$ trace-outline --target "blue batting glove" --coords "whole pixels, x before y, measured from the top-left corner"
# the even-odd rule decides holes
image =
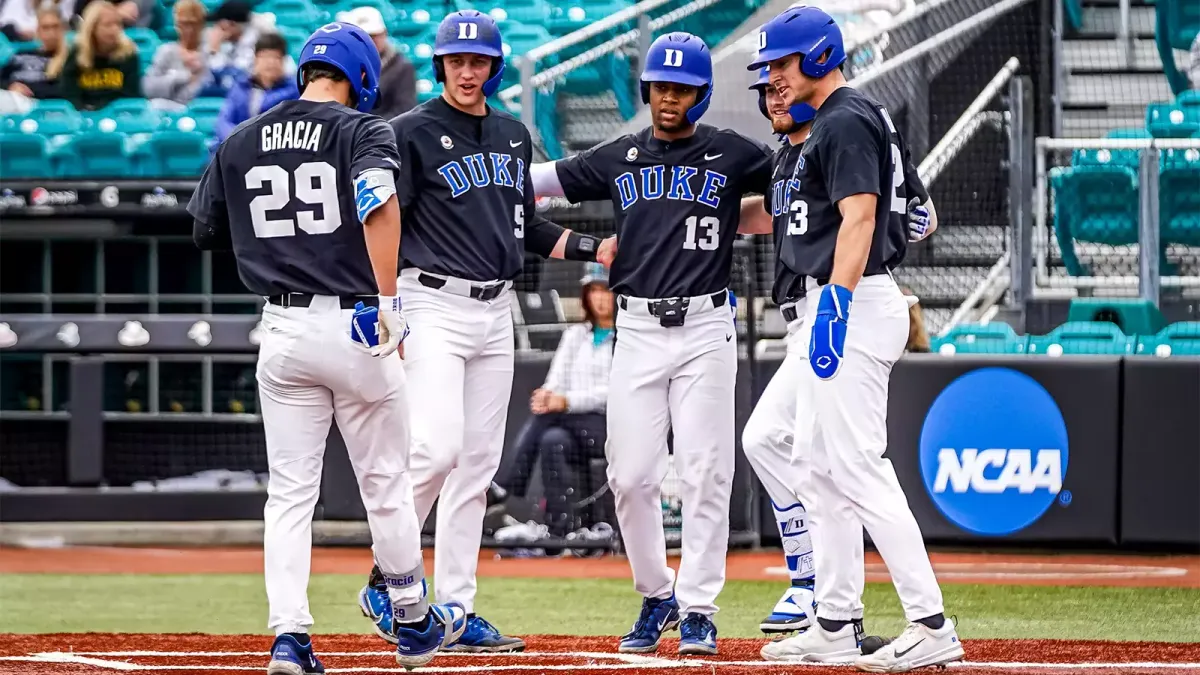
[[[922,240],[931,234],[930,229],[931,222],[929,210],[924,206],[920,204],[919,199],[914,197],[909,204],[908,218],[909,222],[909,242],[917,242]]]
[[[852,302],[852,292],[847,288],[829,283],[822,290],[811,334],[809,359],[812,367],[817,376],[825,380],[833,378],[838,372],[843,357],[848,318]]]
[[[352,317],[350,332],[350,336],[353,341],[368,348],[376,347],[379,343],[378,318],[378,308],[373,306],[367,307],[361,301],[355,304],[355,311]]]

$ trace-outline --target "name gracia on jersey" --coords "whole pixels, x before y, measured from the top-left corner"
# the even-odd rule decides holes
[[[492,184],[503,187],[515,187],[519,194],[524,195],[525,159],[516,157],[516,180],[509,168],[514,158],[510,154],[489,152],[490,162],[485,157],[483,152],[464,156],[461,161],[453,160],[437,168],[437,173],[445,180],[451,191],[452,198],[458,198],[473,188],[483,188]]]
[[[1035,465],[1031,449],[963,449],[961,455],[953,448],[941,448],[938,454],[938,468],[933,487],[934,493],[944,493],[948,486],[953,493],[964,493],[970,490],[977,493],[998,494],[1015,487],[1021,494],[1030,494],[1039,489],[1047,489],[1054,495],[1062,490],[1062,466],[1061,451],[1057,449],[1042,449],[1037,451]],[[987,475],[989,468],[1001,468],[995,478]]]
[[[651,200],[662,199],[665,195],[667,200],[696,202],[715,209],[719,207],[721,199],[717,192],[729,182],[727,176],[718,172],[706,169],[702,180],[694,181],[699,174],[699,170],[693,167],[683,166],[673,166],[668,186],[664,189],[666,170],[664,164],[640,168],[640,182],[633,172],[625,172],[616,177],[615,182],[621,201],[620,207],[623,211],[628,209],[640,199]]]
[[[318,152],[321,138],[323,133],[323,124],[302,120],[294,121],[278,122],[263,126],[260,130],[260,147],[262,153],[285,150],[302,150],[312,152]]]

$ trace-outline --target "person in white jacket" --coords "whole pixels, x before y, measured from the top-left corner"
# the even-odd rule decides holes
[[[546,524],[552,537],[561,537],[581,526],[591,526],[589,522],[576,522],[583,517],[571,508],[573,489],[579,476],[587,472],[590,458],[603,457],[606,437],[606,405],[614,342],[614,301],[606,271],[600,263],[590,263],[582,280],[581,298],[585,320],[566,329],[563,333],[544,384],[532,394],[530,402],[531,416],[517,437],[516,455],[497,482],[506,492],[521,495],[527,490],[534,463],[540,459],[546,495]]]

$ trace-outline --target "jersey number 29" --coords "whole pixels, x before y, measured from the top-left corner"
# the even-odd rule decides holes
[[[270,192],[255,197],[250,203],[251,219],[256,238],[267,238],[295,236],[297,226],[303,231],[312,235],[333,233],[342,223],[337,188],[337,171],[330,163],[322,161],[302,163],[289,175],[288,171],[277,165],[255,166],[248,171],[244,180],[247,190],[257,190],[269,185]],[[295,186],[294,195],[303,204],[321,207],[319,218],[316,210],[305,210],[293,209],[296,218],[268,218],[268,212],[286,208],[292,201],[293,192],[291,186],[294,177]]]

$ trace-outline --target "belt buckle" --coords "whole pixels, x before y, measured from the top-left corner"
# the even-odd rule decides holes
[[[479,290],[478,297],[480,301],[487,302],[492,300],[499,296],[503,287],[503,283],[485,286],[478,286]]]
[[[683,297],[681,298],[671,298],[650,302],[649,307],[651,314],[658,317],[661,327],[676,327],[684,325],[686,315],[690,302],[690,298]]]

